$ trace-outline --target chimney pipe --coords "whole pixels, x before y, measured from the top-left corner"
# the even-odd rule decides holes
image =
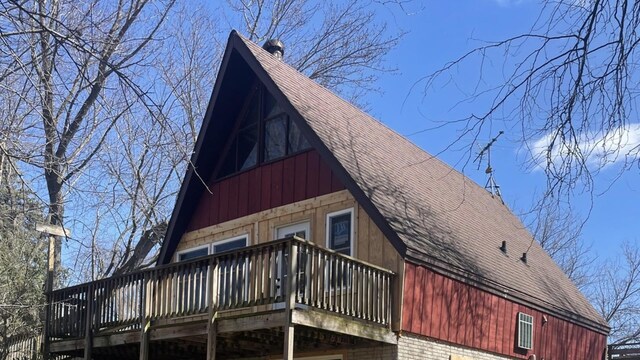
[[[506,241],[502,241],[502,245],[501,245],[500,249],[505,255],[507,252],[507,246]]]
[[[284,49],[285,49],[284,45],[280,40],[276,39],[269,39],[264,43],[263,48],[264,49],[268,52],[275,56],[277,58],[281,60],[283,58],[284,54]]]
[[[526,264],[527,262],[527,253],[526,252],[524,253],[523,254],[521,258],[521,261]]]

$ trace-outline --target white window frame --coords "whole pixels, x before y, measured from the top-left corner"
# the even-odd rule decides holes
[[[354,247],[355,239],[355,214],[353,206],[352,208],[345,209],[333,212],[327,213],[326,218],[326,231],[325,237],[326,243],[326,248],[332,250],[330,246],[330,237],[331,233],[330,224],[331,224],[330,220],[331,218],[349,213],[351,218],[350,221],[351,226],[350,231],[350,245],[349,243],[350,252],[349,256],[355,257],[355,245]]]
[[[311,222],[308,220],[300,222],[291,224],[282,225],[275,228],[275,232],[274,237],[276,240],[280,238],[278,234],[281,231],[287,229],[286,232],[292,232],[294,233],[303,230],[307,233],[307,238],[304,240],[311,241]]]
[[[325,355],[305,357],[294,357],[294,360],[332,360],[336,359],[343,360],[344,358],[343,354],[335,354],[331,355]],[[271,357],[270,359],[278,360],[282,359],[282,357]]]
[[[522,349],[530,350],[533,348],[534,334],[534,316],[530,315],[523,312],[518,312],[518,320],[517,324],[518,326],[518,347]],[[530,334],[529,344],[523,344],[524,326],[530,326],[531,331]]]
[[[209,253],[213,255],[218,254],[214,250],[216,245],[219,245],[242,239],[246,240],[245,241],[245,247],[250,246],[250,237],[248,233],[243,234],[215,241],[209,244]],[[249,263],[244,263],[244,283],[243,287],[244,295],[242,296],[247,296],[249,288],[249,279],[248,275],[250,271]],[[233,250],[227,250],[230,251],[234,251],[239,249],[235,249]]]
[[[245,240],[245,247],[250,246],[250,237],[248,233],[247,233],[240,235],[211,242],[208,246],[209,246],[209,254],[215,254],[214,249],[215,246],[242,239],[244,238]]]
[[[277,233],[285,229],[290,229],[286,232],[296,232],[301,230],[305,230],[307,234],[307,239],[304,240],[310,241],[311,235],[311,221],[306,219],[305,221],[289,224],[279,226],[274,229],[274,238],[280,239]],[[286,280],[284,275],[282,266],[278,266],[277,271],[277,279],[280,279],[280,287],[277,289],[276,294],[281,295],[284,290],[285,285],[284,283]],[[281,264],[282,255],[282,251],[278,251],[277,258],[277,262]],[[284,308],[284,303],[279,303],[274,307],[277,309]]]
[[[201,245],[179,251],[176,252],[175,263],[179,263],[183,261],[190,261],[195,259],[184,260],[180,260],[180,255],[194,251],[205,249],[207,250],[207,256],[211,254],[209,244],[204,244],[206,245]],[[201,294],[203,303],[208,303],[209,281],[209,275],[207,271],[204,280],[205,284],[204,285],[203,294]],[[184,284],[180,278],[178,287],[181,288]],[[175,296],[180,296],[179,294]]]
[[[209,247],[209,244],[204,244],[206,245],[202,245],[182,250],[176,252],[175,261],[176,262],[180,262],[180,255],[194,251],[200,250],[204,248],[208,249],[207,250],[207,255],[211,255],[211,251]],[[189,260],[184,260],[187,261]]]

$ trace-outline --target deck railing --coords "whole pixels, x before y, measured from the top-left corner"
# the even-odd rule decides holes
[[[267,309],[285,308],[282,304],[289,297],[287,284],[293,284],[295,302],[303,307],[311,307],[387,326],[391,323],[391,297],[394,274],[390,271],[320,247],[297,238],[288,238],[187,261],[171,264],[129,274],[112,277],[55,291],[51,295],[52,315],[49,332],[51,338],[79,338],[85,336],[86,332],[113,331],[137,329],[142,322],[208,313],[210,305],[214,311],[229,310],[263,306]],[[290,266],[290,253],[295,255],[294,267]],[[296,277],[294,281],[287,282],[292,273]]]
[[[41,336],[23,336],[19,337],[15,337],[9,340],[4,349],[0,348],[0,358],[8,360],[34,360],[41,359],[41,354],[40,350],[41,346],[42,338]]]
[[[628,344],[608,345],[608,360],[614,360],[618,359],[623,360],[640,360],[640,343],[626,343]]]

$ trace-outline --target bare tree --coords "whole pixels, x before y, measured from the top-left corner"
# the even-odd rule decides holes
[[[586,244],[582,234],[583,223],[571,210],[551,204],[531,214],[532,222],[529,226],[535,240],[539,242],[542,247],[555,261],[570,279],[583,291],[588,289],[593,282],[594,273],[592,267],[596,259],[590,251],[590,247]]]
[[[49,222],[53,225],[65,225],[65,211],[74,191],[91,191],[93,186],[83,187],[77,185],[84,173],[91,172],[94,158],[101,152],[113,131],[124,116],[131,114],[137,102],[145,100],[145,89],[135,75],[144,65],[145,52],[152,44],[157,32],[172,6],[173,0],[151,4],[146,0],[137,0],[113,2],[39,1],[29,2],[16,0],[2,3],[0,13],[2,51],[0,55],[2,91],[14,95],[11,112],[21,116],[19,130],[6,135],[15,137],[11,143],[18,145],[10,149],[10,156],[30,167],[28,181],[35,182],[42,176],[46,187]],[[60,268],[61,238],[56,243],[56,268]]]
[[[609,339],[610,344],[619,345],[640,342],[640,250],[637,242],[623,244],[623,259],[612,259],[599,267],[600,271],[596,278],[596,282],[590,292],[590,298],[596,308],[608,322],[611,328]]]
[[[480,136],[486,137],[493,123],[516,131],[512,134],[530,153],[529,165],[543,169],[547,178],[547,199],[569,195],[574,191],[592,191],[594,176],[602,168],[616,164],[620,172],[633,169],[640,165],[640,150],[638,114],[635,106],[640,75],[637,71],[640,15],[640,5],[637,1],[619,0],[601,0],[585,1],[561,0],[542,2],[542,10],[529,32],[494,42],[487,42],[445,65],[424,79],[426,87],[430,88],[446,75],[450,75],[460,66],[472,64],[478,71],[478,78],[467,101],[483,103],[482,108],[453,122],[462,128],[460,140],[473,145]],[[497,71],[492,67],[494,61],[503,66]],[[490,70],[494,76],[486,76]],[[469,156],[473,147],[469,146]]]

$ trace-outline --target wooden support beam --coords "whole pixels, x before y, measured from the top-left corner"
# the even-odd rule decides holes
[[[149,358],[149,351],[150,329],[150,325],[151,325],[149,321],[147,321],[142,323],[142,328],[140,338],[140,360],[148,360]]]
[[[50,360],[50,343],[51,345],[50,336],[51,318],[52,314],[51,297],[51,291],[48,287],[50,285],[46,285],[47,289],[45,291],[46,302],[45,309],[45,319],[43,329],[43,335],[42,352],[43,360]],[[46,282],[49,284],[49,281]]]
[[[293,324],[284,327],[284,355],[283,360],[293,360],[295,330]]]
[[[51,327],[52,305],[52,292],[54,287],[55,271],[55,244],[56,238],[52,235],[48,235],[49,242],[48,247],[48,259],[47,276],[45,284],[45,294],[47,301],[45,311],[45,321],[43,331],[43,360],[50,360],[50,333]]]
[[[139,360],[149,360],[149,349],[150,331],[151,323],[147,315],[148,303],[148,298],[151,298],[148,294],[149,290],[149,279],[146,273],[142,280],[142,284],[140,298],[140,316],[141,326],[140,343],[140,347]]]
[[[345,334],[358,337],[377,341],[392,344],[397,344],[397,337],[395,333],[388,328],[377,325],[368,324],[362,321],[359,321],[324,311],[314,310],[309,308],[304,310],[294,309],[292,313],[292,323],[305,326],[322,329],[333,332]]]
[[[294,341],[295,331],[292,319],[292,312],[295,306],[297,291],[297,272],[298,244],[294,241],[290,241],[288,247],[289,262],[287,272],[287,281],[285,285],[285,313],[284,340],[283,360],[293,360],[294,352]]]
[[[94,300],[94,287],[93,283],[90,283],[87,288],[86,301],[86,305],[85,309],[86,315],[84,347],[84,360],[92,360],[93,336],[93,330],[94,308],[93,304]]]
[[[217,321],[213,320],[209,322],[209,326],[207,330],[208,337],[207,340],[207,360],[216,360],[217,334]]]
[[[217,334],[217,323],[216,319],[217,315],[218,300],[219,290],[218,292],[219,267],[216,258],[211,258],[208,275],[209,276],[208,289],[208,308],[207,331],[207,360],[215,360],[216,356]]]

